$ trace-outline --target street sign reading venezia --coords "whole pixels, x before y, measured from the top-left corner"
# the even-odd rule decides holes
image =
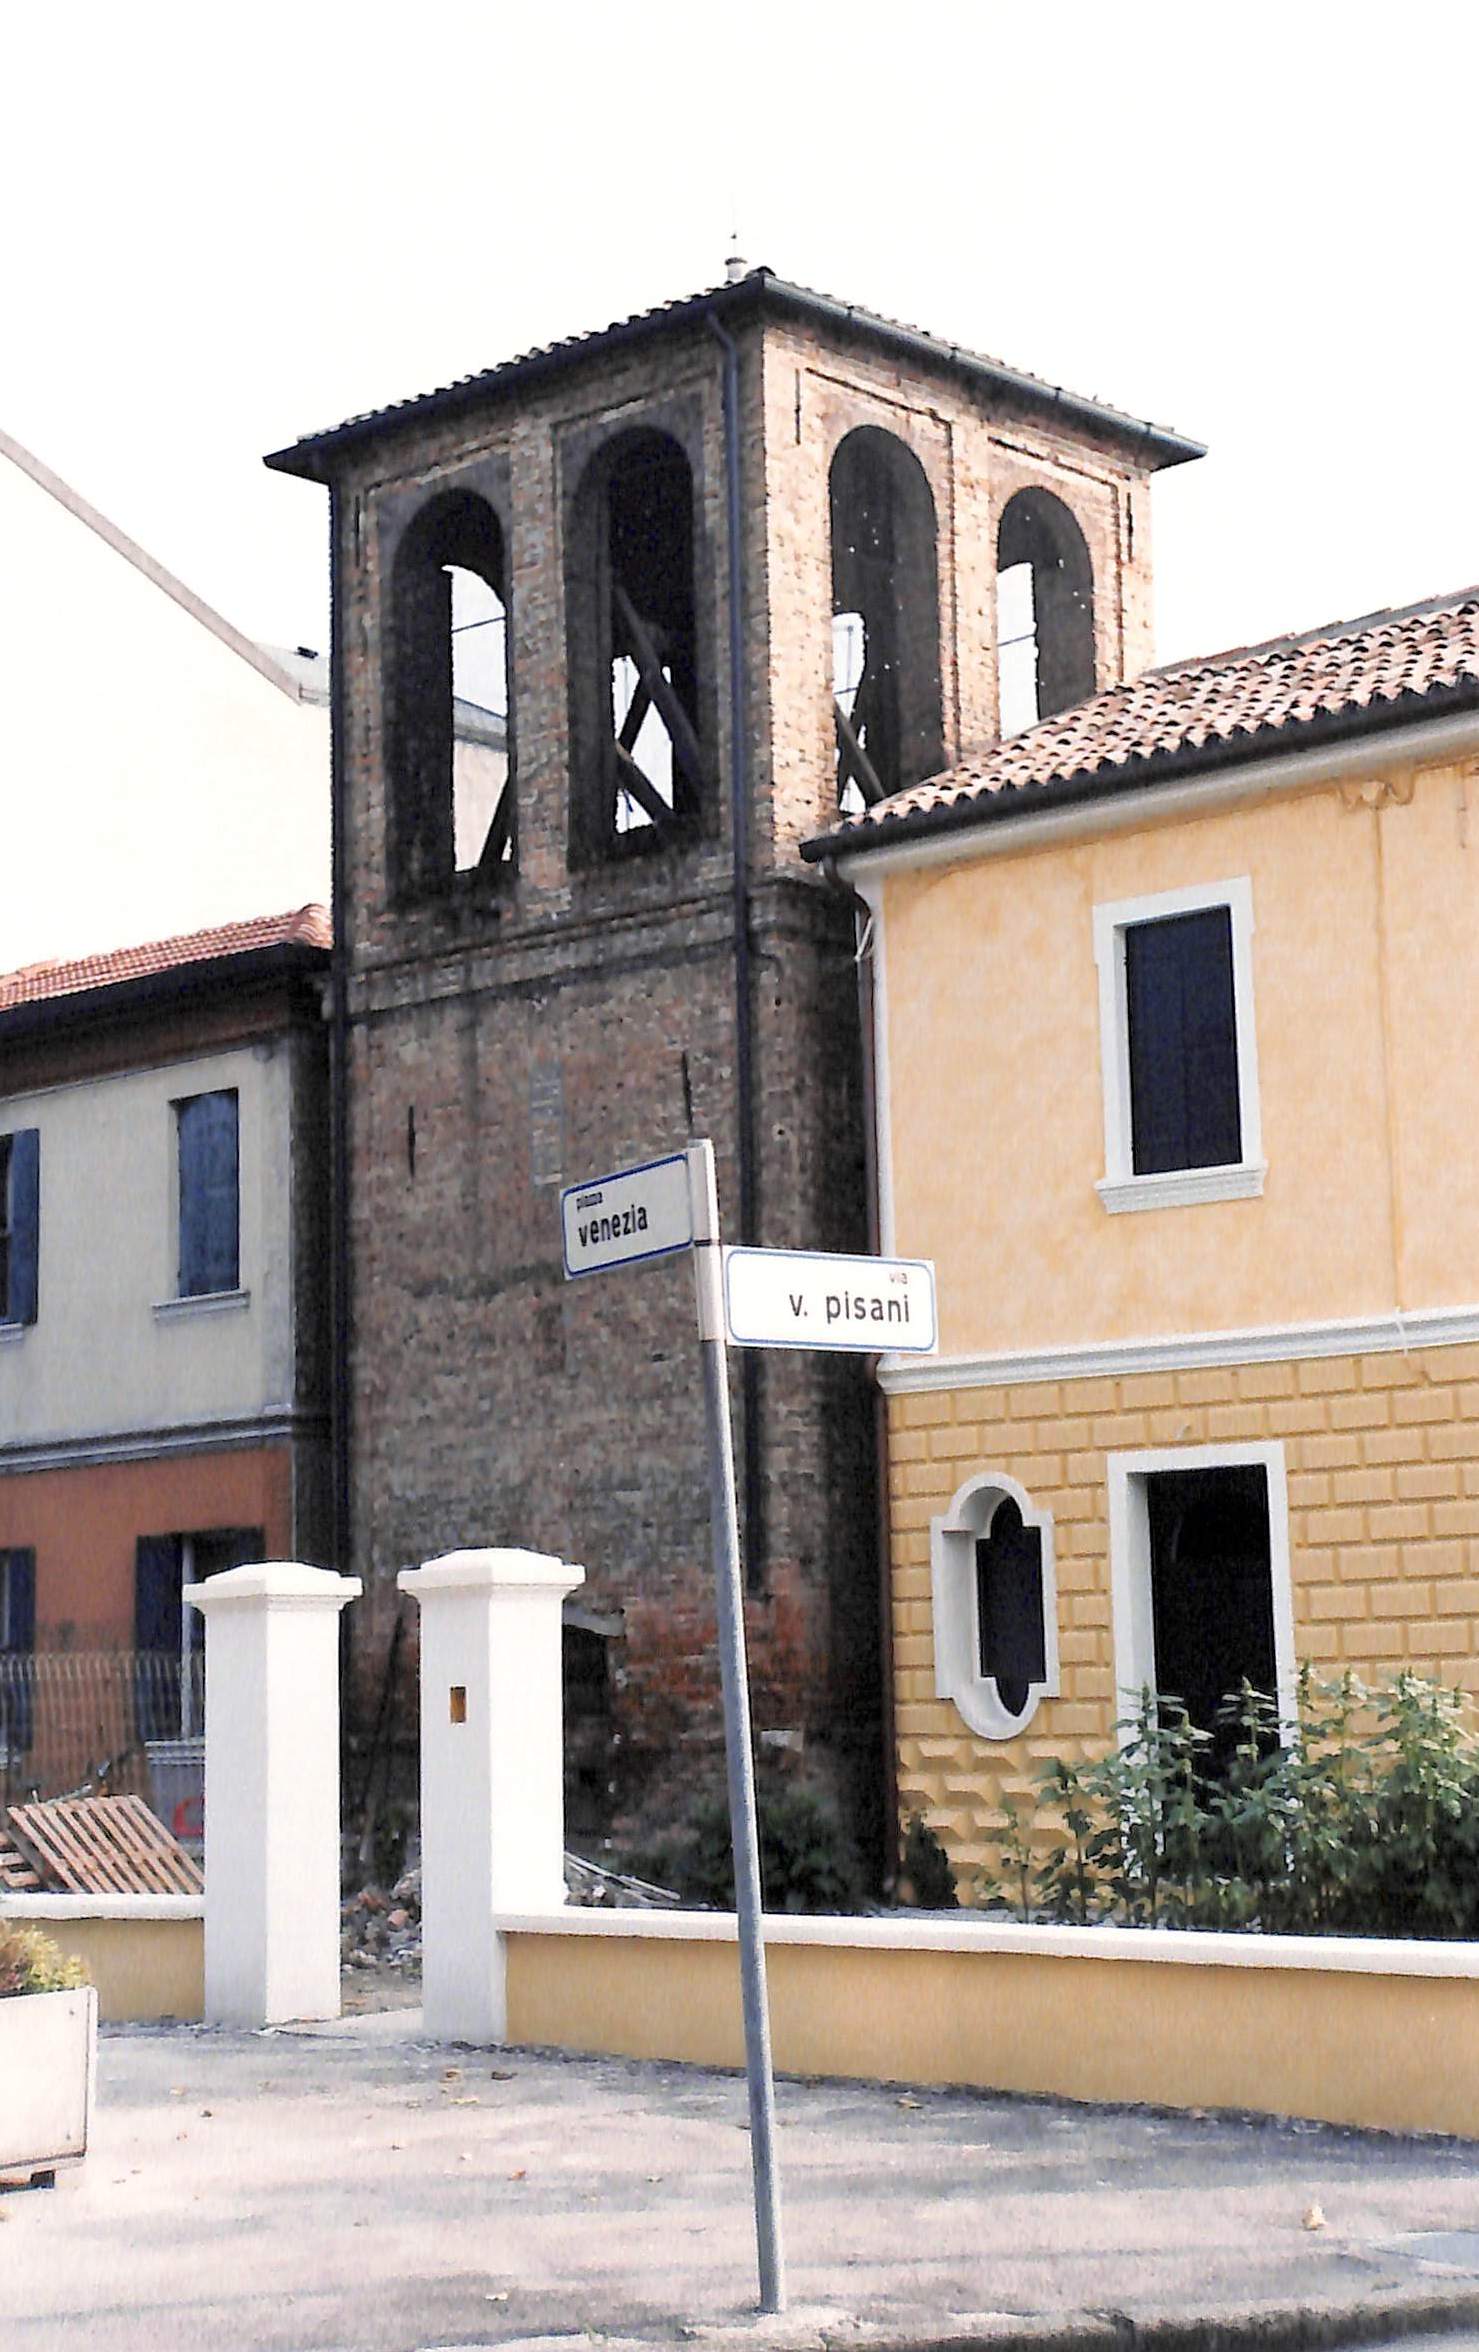
[[[726,1341],[750,1346],[931,1353],[936,1343],[934,1269],[926,1262],[721,1246],[712,1141],[695,1137],[687,1151],[566,1189],[560,1194],[565,1274],[572,1277],[692,1248],[705,1406],[724,1712],[757,2235],[764,2311],[783,2309],[778,2182],[757,1828],[750,1744],[748,1684]]]
[[[560,1193],[565,1274],[573,1277],[675,1253],[690,1247],[693,1234],[686,1154],[679,1153],[567,1188]]]
[[[725,1250],[725,1306],[729,1338],[737,1345],[879,1352],[933,1353],[936,1343],[934,1269],[929,1262],[734,1247]]]

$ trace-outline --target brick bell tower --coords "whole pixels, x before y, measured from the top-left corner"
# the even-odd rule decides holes
[[[681,1804],[721,1735],[691,1269],[681,1258],[568,1284],[561,1273],[559,1186],[682,1146],[685,1051],[699,1126],[715,1137],[726,1238],[831,1251],[872,1247],[855,909],[795,854],[834,814],[940,771],[1018,724],[1136,673],[1150,658],[1148,477],[1197,446],[759,271],[307,439],[267,461],[330,488],[334,587],[334,849],[339,1565],[367,1580],[352,1683],[362,1730],[375,1719],[391,1645],[398,1568],[464,1544],[523,1544],[585,1564],[589,1579],[567,1630],[572,1835],[661,1822]],[[735,1371],[756,1728],[833,1789],[875,1867],[890,1854],[874,1392],[865,1359],[747,1352]]]

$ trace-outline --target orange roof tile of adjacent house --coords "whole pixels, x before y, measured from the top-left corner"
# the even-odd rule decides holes
[[[1029,814],[1038,808],[1305,749],[1380,728],[1479,708],[1479,587],[1421,604],[1154,671],[1025,729],[943,774],[892,795],[803,846],[808,858],[850,853],[911,836]]]
[[[0,1011],[160,975],[200,964],[264,949],[296,945],[327,951],[332,943],[330,919],[325,908],[313,903],[290,913],[245,920],[163,940],[74,959],[37,963],[0,976]]]

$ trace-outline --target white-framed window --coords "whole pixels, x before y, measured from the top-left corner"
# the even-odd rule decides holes
[[[1107,1456],[1116,1699],[1120,1719],[1134,1715],[1146,1690],[1183,1701],[1193,1725],[1213,1733],[1222,1700],[1246,1681],[1277,1701],[1281,1721],[1292,1726],[1296,1715],[1297,1676],[1291,1584],[1285,1452],[1281,1441],[1196,1445]]]
[[[1059,1692],[1059,1673],[1054,1544],[1051,1514],[1034,1507],[1027,1492],[1002,1472],[988,1471],[971,1476],[958,1490],[947,1513],[931,1522],[932,1607],[937,1696],[950,1700],[973,1732],[992,1741],[1012,1738],[1031,1721],[1041,1697]]]
[[[1107,1211],[1125,1211],[1250,1197],[1262,1193],[1266,1169],[1262,1151],[1251,955],[1253,920],[1251,880],[1246,877],[1096,906],[1093,916],[1099,991],[1106,1172],[1096,1189]]]

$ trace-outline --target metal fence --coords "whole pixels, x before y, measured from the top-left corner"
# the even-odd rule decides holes
[[[182,1748],[196,1764],[203,1727],[203,1658],[197,1650],[183,1667],[180,1652],[82,1651],[0,1654],[0,1805],[79,1793],[141,1794],[160,1810],[161,1772],[178,1771]],[[166,1790],[171,1811],[177,1800]]]

